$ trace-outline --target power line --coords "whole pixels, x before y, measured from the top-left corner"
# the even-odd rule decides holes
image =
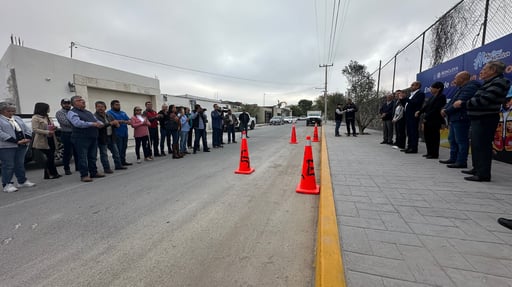
[[[331,56],[333,43],[333,39],[336,28],[337,23],[337,19],[338,15],[336,12],[336,1],[333,1],[333,8],[331,20],[330,36],[328,50],[327,58],[329,63],[331,60]],[[339,1],[341,0],[338,0],[338,12],[339,10]],[[336,18],[335,16],[336,13]]]
[[[285,85],[296,86],[310,86],[313,84],[295,83],[286,83],[282,82],[270,81],[255,79],[241,77],[223,74],[217,73],[196,69],[174,65],[156,61],[133,56],[131,56],[115,52],[88,46],[75,42],[75,46],[80,46],[80,47],[95,51],[117,56],[141,62],[149,63],[184,71],[192,72],[209,75],[211,76],[225,78],[239,80],[253,82],[269,84]]]

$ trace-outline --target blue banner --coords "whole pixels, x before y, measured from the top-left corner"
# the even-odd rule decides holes
[[[498,60],[504,62],[506,66],[505,77],[512,80],[512,33],[501,38],[434,67],[417,74],[417,80],[421,82],[426,95],[430,97],[429,88],[434,82],[439,81],[445,83],[445,88],[444,93],[449,100],[457,89],[451,84],[456,74],[462,71],[468,71],[471,75],[471,80],[479,80],[479,74],[484,65],[489,61]],[[496,131],[493,146],[495,159],[506,162],[512,163],[512,86],[507,97],[507,103],[503,105],[500,122]]]

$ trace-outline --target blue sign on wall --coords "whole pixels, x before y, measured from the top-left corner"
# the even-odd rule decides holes
[[[488,61],[497,60],[504,62],[507,66],[505,74],[506,77],[512,80],[512,33],[506,36],[464,54],[453,59],[438,65],[430,69],[417,74],[417,80],[421,82],[425,92],[435,81],[440,81],[445,83],[445,94],[449,99],[454,94],[455,89],[451,83],[458,72],[467,71],[472,75],[472,79],[477,80],[479,79],[479,73],[482,68]],[[512,88],[510,93],[512,93]]]
[[[429,88],[435,81],[442,81],[445,85],[444,94],[450,99],[457,89],[451,83],[458,72],[467,71],[471,74],[471,80],[478,80],[480,71],[487,62],[497,60],[504,62],[506,66],[505,76],[512,81],[512,33],[485,45],[473,50],[453,59],[438,65],[430,69],[417,74],[417,80],[421,82],[426,94]],[[507,102],[503,107],[503,111],[500,122],[496,131],[493,143],[494,153],[495,159],[506,162],[512,163],[512,115],[512,100],[512,86],[507,97]],[[427,96],[431,95],[428,92]]]

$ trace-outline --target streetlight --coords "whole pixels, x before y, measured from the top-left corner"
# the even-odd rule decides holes
[[[76,43],[72,41],[70,45],[70,58],[73,58],[73,48],[78,48],[76,45]]]

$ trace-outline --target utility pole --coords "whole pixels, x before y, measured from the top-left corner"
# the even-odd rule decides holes
[[[322,65],[319,65],[320,68],[325,68],[325,76],[324,93],[324,121],[326,124],[327,120],[327,70],[328,72],[327,68],[333,66],[333,64],[328,65],[326,64]]]

